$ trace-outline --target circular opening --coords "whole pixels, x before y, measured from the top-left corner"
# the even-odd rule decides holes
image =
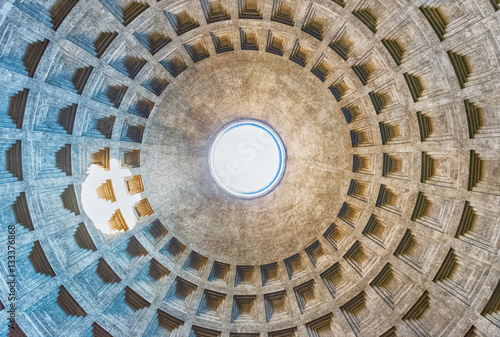
[[[278,134],[269,126],[259,121],[253,120],[241,120],[229,124],[220,131],[211,147],[209,158],[210,171],[217,184],[226,192],[234,196],[242,198],[254,198],[262,196],[268,193],[278,185],[285,171],[286,151],[282,141]]]

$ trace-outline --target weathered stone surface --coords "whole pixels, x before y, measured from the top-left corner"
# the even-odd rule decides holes
[[[311,0],[219,0],[215,1],[129,0],[6,0],[0,3],[0,190],[1,266],[0,319],[6,322],[10,303],[6,285],[8,228],[15,228],[18,286],[16,336],[264,336],[500,336],[500,67],[499,0]],[[234,199],[219,189],[209,173],[208,154],[211,142],[222,127],[237,118],[255,118],[270,124],[282,137],[289,156],[283,181],[269,195],[253,200]],[[86,215],[81,200],[82,184],[91,163],[107,171],[113,158],[142,180],[129,190],[147,200],[136,206],[137,226],[115,235],[103,235]],[[7,326],[0,323],[0,335],[7,335]]]

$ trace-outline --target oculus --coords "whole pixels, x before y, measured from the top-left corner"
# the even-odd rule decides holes
[[[246,119],[232,122],[224,127],[217,135],[210,149],[209,156],[209,165],[211,173],[218,186],[231,195],[236,197],[250,199],[260,197],[272,191],[280,182],[285,171],[286,161],[286,150],[280,136],[269,125],[257,120]]]

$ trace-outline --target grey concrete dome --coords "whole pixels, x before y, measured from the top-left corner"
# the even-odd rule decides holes
[[[0,324],[0,336],[134,336],[223,337],[500,336],[500,0],[185,0],[4,0],[0,6],[0,177],[1,270],[0,319],[7,323],[15,303],[16,328]],[[277,130],[287,149],[287,167],[281,182],[271,193],[251,201],[235,198],[222,191],[209,174],[208,151],[220,128],[237,119],[258,119]],[[129,230],[118,211],[108,221],[115,234],[102,233],[86,213],[82,201],[82,185],[92,164],[107,170],[114,159],[130,171],[126,191],[141,197],[133,207],[138,223]],[[113,185],[103,181],[97,193],[112,205]],[[15,301],[9,294],[15,290],[7,283],[16,274]],[[8,258],[15,255],[14,271]]]

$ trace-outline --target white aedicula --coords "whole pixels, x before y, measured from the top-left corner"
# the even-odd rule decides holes
[[[220,131],[211,147],[209,158],[209,164],[212,175],[219,186],[233,196],[244,198],[255,198],[266,194],[278,185],[285,171],[286,157],[285,148],[279,135],[269,126],[259,121],[253,120],[239,120],[228,125]]]

